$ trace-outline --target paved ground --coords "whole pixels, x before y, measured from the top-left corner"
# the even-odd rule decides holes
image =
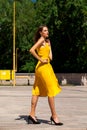
[[[56,109],[60,119],[64,124],[63,126],[59,126],[51,125],[50,122],[50,118],[51,114],[49,108],[47,100],[47,97],[40,97],[37,106],[37,115],[36,115],[38,118],[42,123],[39,125],[34,125],[32,124],[28,125],[27,122],[27,117],[30,109],[31,93],[32,86],[18,86],[14,87],[10,86],[0,86],[0,130],[30,130],[53,130],[87,130],[87,87],[81,86],[62,86],[62,92],[58,95],[55,97],[56,105]]]

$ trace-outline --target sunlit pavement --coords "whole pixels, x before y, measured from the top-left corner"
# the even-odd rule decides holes
[[[64,123],[64,125],[63,126],[59,126],[51,125],[50,121],[50,117],[51,115],[48,103],[47,97],[40,97],[37,105],[36,114],[36,115],[40,122],[41,120],[41,124],[37,125],[31,124],[27,124],[27,117],[29,113],[30,109],[31,99],[31,94],[32,86],[14,86],[16,87],[10,86],[0,86],[0,130],[35,130],[59,130],[87,130],[87,87],[85,86],[62,86],[62,92],[58,95],[55,97],[55,101],[56,109],[60,119],[60,121]]]

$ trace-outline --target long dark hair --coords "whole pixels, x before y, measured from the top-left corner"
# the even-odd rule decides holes
[[[45,25],[41,25],[43,26],[39,26],[38,30],[37,30],[34,38],[34,42],[37,42],[40,37],[41,37],[40,33],[43,29],[43,28],[48,26]]]

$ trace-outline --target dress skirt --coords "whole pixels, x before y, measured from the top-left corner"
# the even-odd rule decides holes
[[[35,70],[35,80],[32,92],[32,95],[45,96],[49,96],[50,97],[55,96],[59,93],[61,92],[61,88],[56,77],[56,76],[50,63],[45,64],[38,62],[38,63]]]

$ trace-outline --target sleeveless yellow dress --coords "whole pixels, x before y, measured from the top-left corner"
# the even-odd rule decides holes
[[[32,91],[32,95],[44,96],[48,96],[50,97],[55,96],[61,91],[61,87],[60,87],[57,79],[54,72],[52,67],[50,63],[49,55],[50,51],[50,47],[48,43],[47,43],[43,46],[42,46],[38,49],[37,50],[38,55],[42,58],[44,59],[48,59],[49,62],[45,64],[44,64],[39,61],[38,62],[35,69],[35,80],[34,85]]]

